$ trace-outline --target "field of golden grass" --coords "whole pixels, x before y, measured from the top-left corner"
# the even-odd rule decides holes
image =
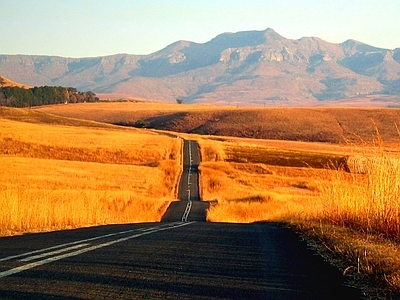
[[[170,201],[176,198],[175,191],[180,169],[181,152],[181,140],[156,133],[79,121],[65,120],[57,117],[57,124],[50,124],[52,118],[27,110],[2,109],[0,116],[0,158],[1,164],[0,179],[0,234],[5,235],[29,231],[58,229],[102,224],[136,222],[159,221]],[[48,121],[43,125],[43,117]]]
[[[263,139],[284,140],[312,142],[321,142],[344,145],[353,144],[373,144],[377,128],[386,145],[398,143],[398,132],[395,124],[400,124],[400,109],[373,109],[351,108],[243,108],[202,105],[184,105],[172,104],[124,102],[120,103],[85,103],[70,105],[47,106],[35,108],[35,111],[49,113],[67,117],[78,118],[116,124],[147,126],[151,128],[174,131],[178,132]]]

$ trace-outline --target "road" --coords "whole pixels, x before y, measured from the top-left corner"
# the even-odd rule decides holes
[[[0,239],[0,299],[7,299],[359,299],[358,291],[342,285],[343,278],[340,273],[307,248],[291,230],[276,224],[218,224],[199,222],[177,222],[173,223],[163,223],[105,226],[39,234],[34,234]],[[43,250],[55,246],[60,247]]]
[[[206,202],[200,201],[199,184],[198,169],[200,162],[200,157],[199,146],[197,142],[192,140],[184,140],[183,151],[183,169],[178,192],[180,201],[172,202],[162,219],[162,222],[185,221],[206,221],[206,211],[210,203]]]
[[[270,223],[241,224],[205,223],[204,203],[200,199],[198,191],[198,147],[196,143],[186,141],[184,166],[179,194],[180,201],[175,201],[160,223],[113,225],[0,238],[0,299],[278,299],[361,299],[359,290],[345,286],[342,274],[307,247],[297,234],[282,225]],[[192,151],[192,160],[187,160],[187,151]]]

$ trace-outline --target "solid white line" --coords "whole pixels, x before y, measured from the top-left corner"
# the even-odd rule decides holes
[[[90,245],[91,244],[85,243],[87,244],[79,244],[71,247],[65,248],[58,250],[37,255],[28,257],[20,260],[18,261],[22,262],[27,262],[41,258],[48,256],[50,256],[61,253],[80,248]]]
[[[82,254],[83,253],[91,251],[118,243],[122,242],[145,235],[157,232],[162,231],[168,230],[184,226],[194,223],[195,222],[189,222],[187,223],[175,223],[168,227],[164,227],[154,228],[154,230],[140,233],[130,236],[122,238],[105,243],[96,245],[76,251],[49,258],[12,269],[6,271],[0,272],[0,278],[9,276],[32,268],[46,264],[66,258]]]

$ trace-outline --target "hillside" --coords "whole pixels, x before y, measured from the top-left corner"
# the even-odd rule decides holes
[[[156,99],[173,103],[177,97],[183,98],[185,102],[253,105],[266,106],[276,105],[297,106],[326,104],[328,100],[351,98],[363,99],[368,96],[368,103],[380,102],[385,106],[398,106],[400,102],[400,48],[393,50],[377,48],[354,40],[349,40],[339,44],[330,43],[316,37],[306,37],[296,40],[284,38],[272,29],[261,31],[251,31],[221,34],[209,41],[201,44],[188,41],[178,41],[157,52],[147,55],[120,54],[102,57],[86,58],[69,58],[49,56],[0,55],[0,73],[14,80],[32,85],[48,85],[73,86],[79,89],[92,91],[99,94],[122,94],[147,99]]]
[[[31,88],[31,86],[30,86],[15,82],[9,79],[2,76],[0,76],[0,88],[7,87],[12,87],[27,88]]]
[[[240,108],[205,105],[179,105],[152,103],[82,103],[82,104],[35,107],[35,111],[56,115],[122,125],[166,130],[179,132],[262,139],[286,140],[310,142],[322,142],[341,145],[371,143],[376,142],[377,130],[385,143],[398,145],[399,136],[396,124],[400,124],[400,109],[369,109],[347,108]]]

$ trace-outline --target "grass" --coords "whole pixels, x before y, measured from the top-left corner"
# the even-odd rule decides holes
[[[62,118],[57,117],[57,125],[51,124],[35,123],[38,118],[37,113],[29,110],[3,110],[0,116],[0,179],[0,235],[6,235],[26,232],[78,227],[101,224],[156,221],[160,220],[169,202],[175,199],[176,184],[179,174],[181,141],[167,136],[133,129],[122,129],[106,125],[100,126],[80,121],[74,127],[74,121],[70,119],[63,120],[67,125],[63,125]],[[20,117],[24,122],[17,121]]]
[[[200,181],[203,199],[218,201],[218,205],[212,206],[208,212],[208,220],[218,222],[246,222],[283,220],[288,214],[292,214],[296,209],[301,210],[305,203],[312,202],[316,195],[317,188],[313,180],[325,173],[325,170],[300,167],[293,168],[279,165],[280,158],[272,164],[266,164],[263,159],[271,163],[271,158],[278,154],[281,150],[274,148],[262,147],[258,145],[250,147],[248,143],[242,144],[237,141],[228,141],[222,142],[201,138],[197,140],[201,148],[203,161],[200,168],[201,174]],[[296,158],[301,151],[293,151],[292,155]],[[251,162],[253,157],[257,157],[256,162]],[[249,154],[245,158],[245,153]],[[290,154],[289,150],[286,155]]]
[[[358,229],[370,234],[376,234],[400,242],[400,161],[396,158],[392,158],[384,153],[378,153],[377,155],[366,162],[366,174],[361,176],[354,175],[349,178],[342,172],[337,172],[333,174],[328,184],[321,185],[321,200],[324,204],[323,211],[323,218],[334,224]]]
[[[34,109],[38,112],[44,112],[64,116],[117,124],[134,125],[138,120],[142,124],[147,124],[152,128],[188,133],[199,133],[210,135],[231,136],[249,138],[331,143],[345,145],[366,142],[372,145],[377,127],[386,144],[397,143],[398,139],[397,130],[394,124],[400,124],[399,109],[328,108],[242,108],[205,105],[187,105],[152,103],[138,103],[126,102],[124,103],[98,103],[92,104],[86,103],[70,105],[47,106]]]
[[[3,180],[0,186],[0,227],[2,235],[18,232],[72,228],[91,225],[117,223],[159,221],[168,202],[172,197],[162,192],[165,188],[161,183],[165,174],[160,170],[153,170],[149,167],[107,165],[103,164],[28,158],[1,158],[2,171],[0,175]]]

